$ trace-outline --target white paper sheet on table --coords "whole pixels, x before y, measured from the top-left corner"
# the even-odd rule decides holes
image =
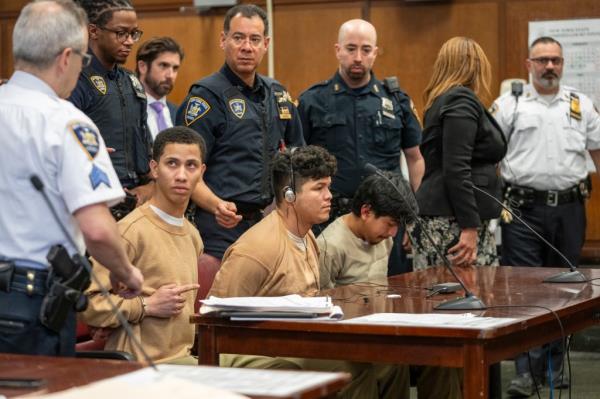
[[[377,313],[366,316],[359,317],[342,321],[339,323],[362,324],[395,325],[410,326],[424,326],[437,327],[460,328],[491,328],[501,326],[516,321],[512,318],[506,318],[484,317],[476,316],[470,313],[460,314],[442,314],[438,313],[426,314],[400,313]]]

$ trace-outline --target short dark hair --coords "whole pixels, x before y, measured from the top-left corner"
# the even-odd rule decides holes
[[[137,66],[137,61],[142,61],[149,67],[156,58],[161,54],[167,52],[176,53],[180,56],[180,60],[183,61],[184,57],[184,53],[182,48],[174,39],[164,36],[166,37],[155,37],[143,43],[136,52],[136,72],[139,76],[139,70]]]
[[[251,18],[255,16],[259,16],[262,20],[264,25],[264,36],[268,36],[269,24],[267,15],[263,9],[255,5],[251,4],[241,4],[233,7],[228,10],[225,16],[224,21],[223,30],[225,34],[229,34],[231,20],[240,13],[242,17]]]
[[[361,209],[363,205],[368,205],[376,217],[388,216],[400,224],[412,222],[414,218],[411,209],[418,215],[418,206],[414,195],[407,181],[400,174],[389,172],[382,172],[402,194],[401,196],[391,183],[377,174],[369,176],[362,181],[354,195],[352,202],[352,213],[359,217],[361,213]]]
[[[530,52],[537,44],[557,44],[562,50],[562,46],[560,42],[553,38],[548,36],[541,36],[543,37],[539,37],[532,42],[529,48]]]
[[[296,191],[308,180],[315,180],[335,175],[337,165],[335,157],[322,147],[310,145],[303,147],[299,147],[293,150],[287,150],[283,152],[278,152],[275,156],[272,163],[272,184],[277,205],[281,203],[283,199],[283,192],[284,188],[292,184],[290,163],[293,162],[294,183],[292,188]]]
[[[105,26],[112,18],[114,12],[121,11],[135,11],[135,10],[130,0],[74,0],[85,10],[90,24],[94,24],[101,27]]]
[[[199,146],[202,163],[204,162],[206,151],[206,145],[204,140],[200,135],[190,128],[182,126],[177,126],[168,128],[160,132],[154,140],[152,157],[157,163],[163,154],[167,144],[195,144]]]

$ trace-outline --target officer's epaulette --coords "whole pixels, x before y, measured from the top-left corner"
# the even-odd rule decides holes
[[[312,89],[320,87],[324,87],[328,85],[331,81],[331,79],[327,79],[327,80],[322,81],[314,84],[307,89],[306,91],[312,90]]]

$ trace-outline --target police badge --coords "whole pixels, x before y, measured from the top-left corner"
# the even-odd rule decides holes
[[[240,119],[244,116],[246,108],[245,100],[241,99],[233,99],[229,101],[229,106],[232,112],[236,117]]]

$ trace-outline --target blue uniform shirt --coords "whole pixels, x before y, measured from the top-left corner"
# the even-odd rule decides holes
[[[332,79],[314,85],[300,96],[299,111],[306,143],[323,146],[337,158],[338,170],[332,182],[332,191],[343,197],[352,197],[364,175],[364,164],[370,163],[383,170],[400,172],[400,153],[403,148],[410,148],[420,144],[421,136],[421,127],[413,111],[410,98],[403,92],[399,93],[400,102],[384,88],[383,84],[372,75],[368,84],[362,88],[352,89],[347,86],[337,71]]]
[[[274,80],[257,74],[253,88],[248,86],[225,64],[219,71],[193,84],[186,98],[178,110],[176,121],[178,125],[184,125],[193,129],[203,137],[207,145],[205,183],[219,198],[236,203],[239,212],[252,212],[263,208],[273,200],[270,178],[270,162],[281,144],[301,147],[304,143],[299,116],[289,94],[281,84]],[[196,224],[202,234],[206,253],[220,258],[227,247],[252,225],[243,221],[233,229],[225,229],[217,224],[213,215],[202,211],[196,211]]]
[[[91,64],[82,70],[77,85],[69,99],[74,105],[85,113],[98,127],[107,147],[115,148],[115,152],[110,154],[111,161],[123,186],[132,188],[143,183],[142,179],[149,171],[149,165],[151,150],[151,138],[147,128],[146,96],[143,87],[135,75],[117,65],[111,70],[107,70],[90,49],[89,53],[93,56]]]

